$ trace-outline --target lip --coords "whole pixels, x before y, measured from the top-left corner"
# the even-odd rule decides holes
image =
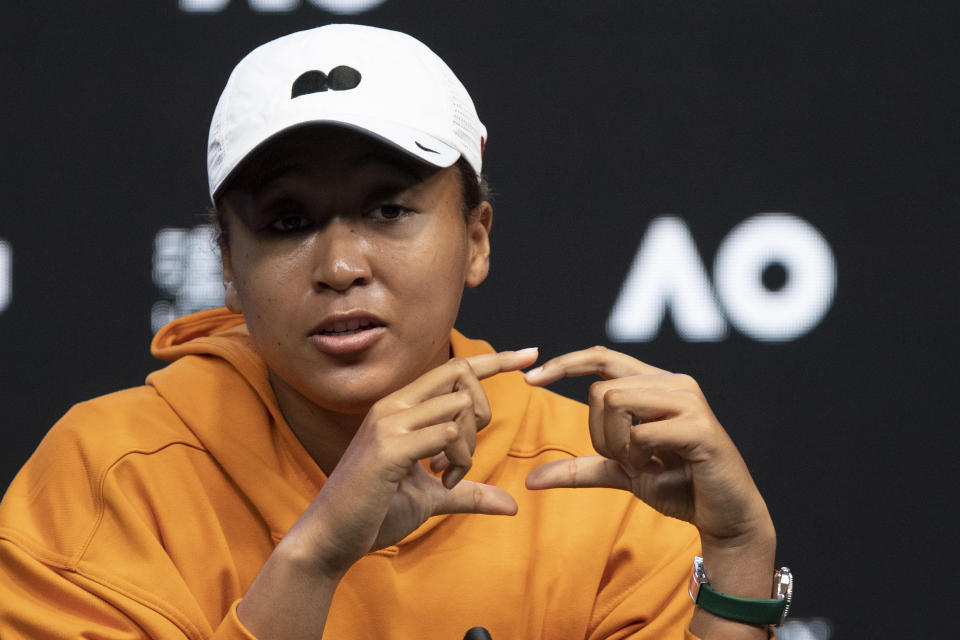
[[[309,337],[320,351],[332,355],[341,355],[357,353],[368,348],[386,332],[386,323],[374,314],[361,310],[353,310],[348,312],[331,314],[325,317],[310,333]]]

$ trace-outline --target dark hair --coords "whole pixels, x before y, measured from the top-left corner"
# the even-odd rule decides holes
[[[469,222],[472,214],[481,203],[491,198],[489,185],[485,177],[477,174],[471,165],[462,156],[455,164],[459,172],[461,180],[462,204],[464,217]],[[229,246],[229,238],[224,206],[224,196],[222,192],[216,199],[208,214],[209,220],[217,229],[216,241],[218,246],[223,249]]]
[[[460,157],[455,164],[459,171],[461,179],[463,207],[464,215],[468,217],[481,203],[490,199],[490,190],[489,185],[485,177],[476,173],[473,168],[465,158]]]

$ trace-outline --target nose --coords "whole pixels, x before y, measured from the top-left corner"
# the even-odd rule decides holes
[[[342,292],[353,286],[360,286],[370,282],[372,274],[369,261],[369,248],[367,239],[347,220],[335,218],[328,222],[315,238],[315,251],[316,259],[314,271],[314,287],[319,291],[331,290]]]

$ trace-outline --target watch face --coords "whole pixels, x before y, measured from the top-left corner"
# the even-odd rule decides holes
[[[793,591],[793,578],[792,573],[788,567],[783,567],[774,574],[773,596],[778,600],[785,601],[785,607],[780,622],[781,625],[789,614]]]

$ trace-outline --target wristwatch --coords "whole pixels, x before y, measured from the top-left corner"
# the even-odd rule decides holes
[[[696,605],[711,613],[732,620],[752,624],[782,625],[789,613],[793,592],[793,577],[789,567],[782,567],[774,573],[772,598],[766,599],[746,598],[729,595],[716,590],[710,585],[703,566],[703,558],[697,555],[694,559],[693,571],[689,587],[689,595]]]

